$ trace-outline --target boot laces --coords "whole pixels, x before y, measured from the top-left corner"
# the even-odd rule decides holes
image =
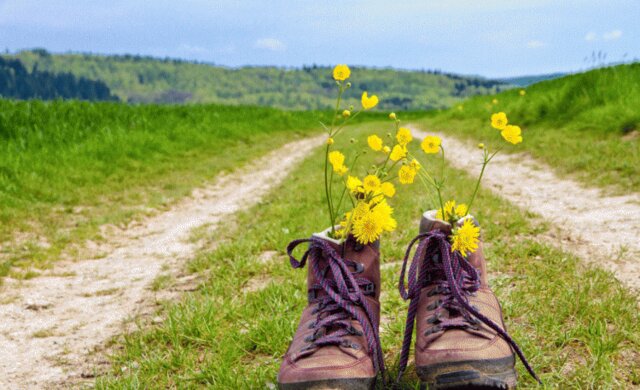
[[[363,270],[363,266],[359,263],[343,259],[331,245],[321,238],[313,237],[312,238],[295,240],[288,245],[287,250],[292,268],[303,268],[310,255],[310,266],[317,282],[310,287],[309,302],[317,305],[312,312],[316,315],[316,320],[309,326],[316,331],[304,341],[308,343],[302,350],[299,357],[311,355],[321,347],[331,345],[338,345],[346,348],[359,349],[359,345],[348,340],[344,336],[355,335],[364,335],[367,342],[369,352],[373,357],[375,367],[384,373],[384,363],[375,314],[365,296],[375,295],[375,285],[366,278],[357,277]],[[299,261],[291,254],[297,246],[305,242],[309,242],[309,247]],[[350,322],[354,319],[360,324],[362,331],[355,329]],[[326,264],[323,268],[320,263],[320,259],[324,259]]]

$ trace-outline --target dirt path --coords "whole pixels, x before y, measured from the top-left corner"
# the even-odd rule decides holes
[[[193,255],[198,245],[188,241],[190,232],[195,228],[206,225],[216,226],[224,218],[259,201],[269,190],[280,183],[298,163],[315,147],[321,144],[323,136],[290,143],[260,159],[240,171],[219,177],[212,185],[198,190],[171,209],[147,220],[135,227],[110,238],[100,249],[108,254],[103,257],[59,264],[46,275],[31,280],[19,287],[9,282],[2,292],[0,307],[0,389],[47,388],[61,386],[93,373],[84,365],[87,355],[123,330],[123,321],[136,315],[141,306],[155,298],[149,287],[159,274],[168,272],[178,276],[184,260]]]
[[[483,181],[483,186],[522,208],[536,213],[554,224],[551,238],[564,249],[575,253],[585,260],[601,266],[613,272],[619,280],[636,290],[640,290],[640,206],[640,195],[634,194],[623,196],[606,196],[600,189],[586,187],[571,180],[560,178],[554,174],[551,168],[535,160],[523,153],[510,155],[505,153],[497,155],[487,168]],[[421,138],[428,134],[439,135],[443,140],[448,160],[455,167],[469,172],[473,175],[479,175],[481,156],[475,144],[467,143],[446,134],[420,131],[413,125],[415,135]]]

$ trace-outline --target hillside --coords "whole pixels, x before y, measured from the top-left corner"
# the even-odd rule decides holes
[[[111,93],[108,87],[103,82],[75,76],[67,72],[56,73],[38,70],[37,66],[33,66],[30,72],[19,59],[7,59],[0,57],[0,97],[19,99],[37,99],[50,100],[59,98],[97,101],[112,100],[118,100]]]
[[[109,56],[85,54],[51,54],[41,49],[25,51],[4,57],[18,58],[29,68],[37,65],[38,69],[57,72],[70,72],[79,77],[103,80],[121,100],[131,102],[182,103],[209,103],[270,106],[291,109],[323,109],[331,107],[335,91],[328,67],[311,66],[300,69],[290,69],[271,67],[253,67],[231,68],[177,60],[135,56]],[[364,90],[381,95],[381,102],[379,108],[385,110],[395,109],[418,110],[447,107],[469,96],[493,93],[508,88],[507,84],[477,77],[466,77],[432,71],[406,71],[352,67],[353,75],[359,81],[353,85],[351,96],[356,97]],[[349,103],[357,103],[354,97]]]
[[[535,83],[567,76],[569,74],[560,72],[558,73],[554,73],[538,75],[529,75],[498,79],[498,80],[511,85],[523,87],[528,86]]]
[[[509,121],[522,127],[524,142],[514,149],[523,149],[565,173],[576,175],[587,183],[595,185],[614,185],[623,192],[640,191],[640,98],[640,62],[603,68],[538,83],[527,88],[522,96],[519,89],[507,91],[490,97],[474,97],[451,109],[438,114],[427,121],[430,126],[465,135],[484,142],[498,141],[500,136],[498,131],[488,132],[490,114],[501,111],[507,114]]]

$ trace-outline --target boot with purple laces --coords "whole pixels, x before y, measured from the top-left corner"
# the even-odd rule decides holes
[[[451,225],[435,218],[436,211],[424,213],[421,221],[420,234],[413,239],[406,252],[399,285],[400,292],[403,298],[410,301],[400,361],[399,380],[407,366],[414,325],[416,329],[415,364],[418,378],[431,389],[459,389],[490,388],[511,389],[516,387],[515,354],[519,357],[530,374],[539,381],[520,349],[506,331],[499,302],[487,284],[486,263],[482,251],[481,243],[476,251],[464,257],[457,251],[452,252],[449,240]],[[408,260],[412,247],[417,241],[418,245],[408,272],[406,290],[404,280]],[[464,219],[474,217],[468,216],[458,221],[461,226]]]
[[[344,244],[329,238],[326,231],[307,239],[291,241],[287,249],[293,268],[302,268],[308,260],[308,304],[302,313],[298,328],[283,359],[278,376],[279,389],[370,389],[374,387],[379,373],[385,369],[379,338],[380,286],[379,241],[363,246],[350,237]],[[297,245],[308,243],[309,247],[299,261],[291,254]]]

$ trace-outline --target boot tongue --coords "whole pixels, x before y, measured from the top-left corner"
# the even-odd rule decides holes
[[[450,224],[442,220],[436,219],[437,210],[431,210],[424,213],[421,219],[420,226],[420,233],[425,233],[436,230],[443,232],[448,236],[452,233],[452,228]],[[480,271],[481,286],[487,286],[486,265],[482,251],[482,243],[480,243],[479,248],[467,257],[467,261]],[[478,222],[473,216],[469,215],[468,216],[458,221],[458,225],[462,224],[466,218],[471,218],[473,222],[476,226],[479,226]]]

